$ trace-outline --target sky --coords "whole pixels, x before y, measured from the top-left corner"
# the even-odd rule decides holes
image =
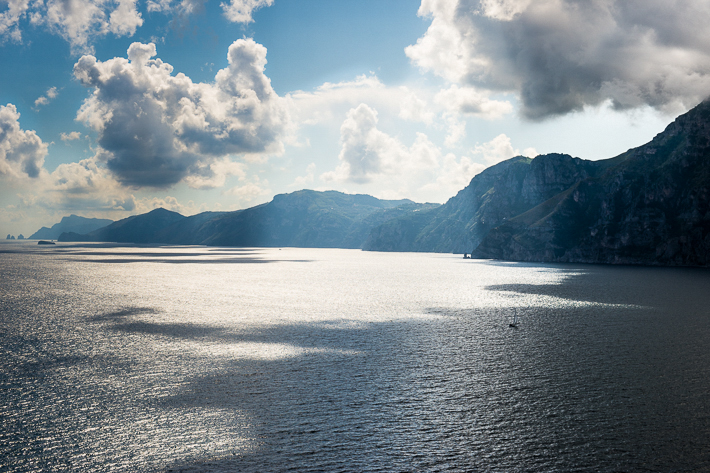
[[[418,202],[446,202],[486,167],[517,155],[528,156],[556,152],[593,160],[613,157],[652,139],[676,117],[710,96],[710,3],[703,0],[185,0],[0,0],[0,235],[28,235],[71,214],[116,220],[160,207],[190,215],[205,211],[237,210],[270,201],[274,195],[306,188],[368,194],[387,199],[408,198]]]

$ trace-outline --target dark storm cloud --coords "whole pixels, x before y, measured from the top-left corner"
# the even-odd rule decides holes
[[[420,67],[431,70],[456,83],[481,89],[516,92],[522,100],[522,112],[527,118],[538,119],[580,110],[586,105],[597,105],[608,100],[619,110],[647,105],[660,110],[692,106],[710,94],[710,4],[703,0],[672,1],[657,0],[461,0],[457,3],[424,0],[419,14],[433,16],[432,26],[416,44],[407,48],[407,55]]]

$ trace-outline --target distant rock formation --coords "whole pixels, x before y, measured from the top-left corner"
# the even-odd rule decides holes
[[[8,240],[15,240],[15,237],[13,235],[9,234],[8,234],[6,238]]]
[[[87,234],[64,233],[59,236],[59,241],[101,241],[125,243],[197,244],[233,246],[360,248],[374,227],[390,219],[419,211],[435,208],[439,204],[417,204],[408,200],[382,200],[366,195],[351,195],[333,191],[322,192],[302,190],[293,193],[277,195],[271,202],[247,209],[231,212],[207,212],[188,217],[163,209],[156,209],[146,214],[129,217]]]
[[[85,234],[113,223],[113,221],[106,219],[88,218],[77,216],[77,215],[64,216],[59,223],[53,225],[51,228],[43,227],[28,238],[31,239],[44,239],[49,240],[58,239],[59,235],[65,232],[73,232],[79,234]]]
[[[18,234],[17,240],[24,240],[25,238],[21,233],[19,236]]]

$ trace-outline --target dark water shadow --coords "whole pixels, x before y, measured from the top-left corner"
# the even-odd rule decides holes
[[[155,323],[139,321],[118,323],[111,326],[112,330],[128,333],[139,333],[149,335],[156,335],[188,339],[195,339],[213,336],[222,332],[221,328],[207,325],[184,323]]]
[[[234,426],[234,434],[248,439],[252,448],[214,457],[180,461],[165,466],[158,471],[440,471],[700,471],[710,458],[710,406],[704,400],[707,350],[695,351],[692,347],[709,334],[687,330],[671,334],[663,321],[638,327],[613,323],[624,311],[600,312],[591,307],[551,308],[535,315],[533,323],[512,331],[487,309],[455,310],[431,309],[438,314],[451,316],[436,320],[371,323],[357,327],[326,327],[321,324],[284,325],[257,331],[216,334],[226,343],[253,341],[322,349],[279,359],[235,359],[187,380],[181,391],[159,401],[162,410],[222,409],[226,412],[247,413],[247,427]]]
[[[571,301],[619,305],[615,307],[589,304],[526,308],[518,330],[508,327],[506,316],[513,307],[454,309],[434,306],[426,311],[438,319],[372,323],[356,327],[318,324],[282,325],[252,332],[214,334],[225,343],[252,341],[322,349],[283,359],[236,359],[188,380],[181,391],[160,401],[162,409],[221,409],[248,414],[248,428],[235,427],[235,434],[249,438],[253,448],[218,457],[178,461],[158,471],[458,471],[701,471],[710,461],[710,405],[705,401],[710,377],[710,353],[706,348],[710,335],[710,285],[707,271],[648,268],[592,268],[571,269],[563,285],[490,285],[487,290],[556,296]],[[638,305],[655,309],[642,322]]]
[[[408,323],[396,322],[346,328],[316,324],[292,324],[235,334],[223,334],[222,341],[226,343],[251,342],[286,344],[306,351],[298,355],[275,359],[237,359],[226,362],[217,370],[188,379],[182,391],[160,400],[162,409],[191,411],[203,408],[249,413],[249,429],[242,431],[235,425],[235,435],[242,435],[250,439],[253,447],[216,458],[204,458],[177,462],[157,471],[286,471],[343,471],[343,461],[351,465],[344,471],[365,471],[371,469],[378,454],[373,449],[374,444],[397,445],[396,436],[408,435],[407,429],[397,434],[398,425],[393,417],[387,414],[399,401],[392,399],[402,393],[399,384],[403,381],[393,374],[383,358],[387,355],[388,335],[407,328]],[[378,373],[372,371],[377,366],[388,367]],[[380,405],[378,409],[369,409],[371,403]],[[387,460],[380,459],[382,465],[388,465]]]
[[[687,305],[683,295],[691,291],[710,303],[710,292],[702,289],[710,287],[710,270],[698,268],[669,268],[645,267],[585,265],[584,267],[562,267],[559,272],[566,276],[560,284],[506,284],[485,286],[486,291],[510,292],[525,295],[545,295],[578,302],[631,305],[662,308]],[[708,298],[702,297],[707,292]]]
[[[222,247],[212,247],[196,245],[170,245],[148,244],[114,243],[92,243],[84,242],[80,243],[59,242],[52,246],[25,245],[15,248],[0,248],[0,254],[53,254],[77,256],[101,256],[169,258],[178,257],[212,256],[214,255],[235,257],[242,256],[251,256],[257,259],[257,255],[264,252],[264,248]],[[148,251],[152,249],[157,250],[189,250],[187,251]],[[100,251],[102,250],[134,250],[132,251]]]
[[[81,246],[60,249],[57,253],[71,256],[64,260],[93,263],[133,263],[144,262],[170,264],[257,264],[277,262],[287,262],[304,263],[311,262],[311,260],[278,259],[259,256],[263,249],[249,248],[235,248],[233,252],[229,248],[217,247],[213,248],[203,247],[148,246],[140,247],[136,245],[122,246],[101,245],[97,247],[111,249],[120,248],[171,249],[184,248],[190,251],[87,251],[75,250],[75,248],[85,248]],[[73,259],[74,256],[87,256],[90,258]],[[215,258],[215,256],[223,256],[223,258]]]
[[[209,336],[217,336],[224,331],[221,327],[185,322],[178,323],[172,322],[168,323],[154,322],[143,320],[130,320],[131,317],[159,314],[161,311],[152,307],[145,307],[135,306],[97,315],[89,319],[89,321],[106,323],[106,327],[113,331],[131,334],[141,334],[163,336],[187,339],[200,339]]]
[[[332,348],[336,345],[341,350],[341,343],[334,343],[334,339],[340,339],[343,329],[338,328],[336,324],[319,323],[315,324],[303,324],[283,325],[253,330],[240,330],[228,329],[220,326],[185,322],[154,322],[143,320],[125,320],[131,316],[159,313],[151,308],[132,308],[94,317],[90,320],[97,322],[107,322],[106,326],[108,330],[132,334],[138,333],[147,335],[166,336],[186,339],[203,340],[207,338],[210,342],[227,344],[244,343],[286,343],[298,349],[317,350]],[[362,344],[352,343],[348,349],[363,348]],[[350,334],[361,333],[365,328],[348,330]]]
[[[211,259],[184,259],[162,258],[110,258],[106,259],[96,258],[76,260],[69,260],[90,263],[114,263],[118,264],[133,263],[151,263],[174,264],[262,264],[278,262],[310,262],[305,260],[295,261],[297,260],[276,260],[256,258],[233,258]]]
[[[176,252],[172,253],[168,252],[119,252],[97,251],[73,251],[64,253],[74,256],[106,256],[129,257],[162,258],[185,257],[225,256],[230,256],[234,257],[243,256],[252,256],[255,254],[251,252],[212,252],[206,251],[184,252]]]
[[[53,249],[70,251],[74,249],[80,249],[84,248],[93,249],[137,248],[154,249],[193,249],[197,251],[202,250],[206,251],[217,250],[231,251],[234,248],[234,251],[247,252],[256,252],[263,251],[263,248],[249,247],[215,247],[202,245],[181,245],[159,244],[145,244],[98,242],[94,243],[90,242],[58,242],[58,245]]]
[[[293,324],[285,324],[271,327],[237,330],[216,325],[200,324],[188,322],[153,322],[142,317],[137,320],[129,320],[135,316],[148,316],[158,314],[162,311],[152,307],[133,306],[93,316],[88,321],[104,323],[107,329],[119,332],[176,337],[186,339],[203,339],[209,336],[209,341],[228,344],[248,342],[253,343],[282,343],[286,341],[300,349],[315,350],[336,346],[340,348],[340,344],[333,341],[341,339],[339,333],[343,333],[342,320],[334,320],[315,323]],[[362,334],[368,324],[357,324],[358,328],[348,328],[350,334]],[[364,348],[359,343],[349,344],[359,349]]]
[[[156,314],[160,311],[152,307],[139,307],[130,307],[107,313],[103,314],[99,314],[91,318],[90,321],[96,322],[107,321],[115,321],[115,320],[137,315],[150,314]]]

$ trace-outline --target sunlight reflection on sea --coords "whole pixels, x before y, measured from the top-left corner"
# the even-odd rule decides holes
[[[0,471],[92,470],[279,471],[290,467],[298,471],[486,470],[693,469],[710,461],[710,408],[703,400],[708,387],[708,273],[704,270],[527,264],[464,260],[455,255],[383,253],[317,249],[246,249],[190,247],[126,247],[76,244],[38,247],[26,242],[0,245],[1,392]],[[515,314],[521,322],[516,330],[507,326]]]

